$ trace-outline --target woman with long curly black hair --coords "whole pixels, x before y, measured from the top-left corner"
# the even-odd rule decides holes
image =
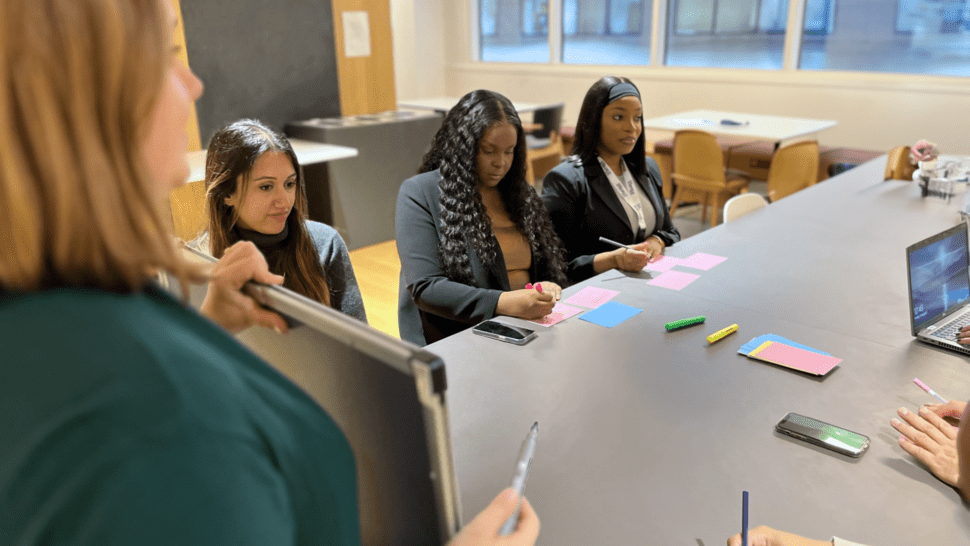
[[[581,107],[571,156],[548,173],[543,182],[543,199],[558,234],[566,245],[569,275],[575,282],[613,268],[638,272],[651,260],[658,259],[666,247],[680,240],[680,234],[673,225],[661,189],[662,181],[658,166],[652,158],[646,158],[642,122],[642,107],[639,90],[628,78],[608,76],[600,79],[588,90]],[[630,246],[636,250],[617,249],[600,241],[600,236]]]
[[[402,339],[421,345],[437,341],[497,314],[529,319],[538,319],[550,313],[566,280],[562,247],[539,197],[525,179],[525,142],[521,122],[509,99],[497,93],[478,89],[464,96],[448,113],[416,175],[404,182],[398,195],[396,221],[396,240],[402,266],[399,305],[399,323]]]

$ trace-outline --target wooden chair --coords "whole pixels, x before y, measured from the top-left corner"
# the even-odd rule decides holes
[[[747,191],[749,179],[742,173],[726,169],[722,149],[713,134],[697,130],[682,130],[675,133],[672,154],[672,177],[676,185],[670,211],[672,216],[681,203],[700,199],[702,203],[702,222],[706,221],[707,208],[712,197],[714,201],[711,216],[711,227],[716,226],[720,212],[728,198]]]
[[[912,181],[912,177],[916,167],[910,161],[910,147],[906,146],[897,146],[889,151],[887,161],[884,177],[884,180],[901,180]]]
[[[188,242],[196,238],[206,227],[207,218],[206,211],[206,190],[204,181],[195,181],[188,184],[171,192],[169,197],[174,234],[182,240]]]
[[[540,177],[557,164],[565,154],[561,137],[557,131],[550,131],[548,145],[542,148],[528,148],[526,160],[526,176],[528,183],[534,186],[537,178],[536,174],[537,170],[533,164],[538,161],[549,160],[554,157],[555,162],[549,161],[552,165],[540,173]]]
[[[724,205],[723,218],[725,223],[729,222],[743,215],[769,205],[764,197],[756,193],[743,193],[730,198]]]
[[[819,156],[819,147],[817,141],[811,140],[799,142],[785,146],[777,150],[772,159],[767,180],[767,192],[769,200],[774,202],[817,183]]]

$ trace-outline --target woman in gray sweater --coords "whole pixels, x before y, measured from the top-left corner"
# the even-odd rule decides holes
[[[206,160],[207,209],[209,220],[209,229],[189,245],[219,258],[226,249],[239,240],[252,241],[265,256],[271,271],[285,277],[284,287],[366,322],[365,310],[346,246],[335,228],[308,219],[303,174],[293,149],[286,137],[255,120],[240,120],[218,130],[209,143]]]

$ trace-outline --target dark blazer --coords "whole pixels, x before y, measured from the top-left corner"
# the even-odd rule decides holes
[[[633,245],[644,241],[636,239],[636,232],[620,201],[598,161],[590,165],[583,165],[578,157],[570,156],[547,174],[544,179],[542,197],[556,231],[565,246],[568,264],[568,274],[571,280],[577,282],[593,276],[593,259],[595,255],[616,248],[598,240],[601,236],[623,244]],[[662,179],[656,162],[649,156],[646,160],[647,173],[635,178],[638,184],[653,206],[656,216],[656,226],[650,235],[657,235],[668,247],[681,239],[679,232],[672,224],[667,205],[662,196]]]
[[[483,265],[471,245],[467,246],[474,282],[474,286],[452,281],[447,277],[439,259],[440,221],[440,174],[437,170],[417,175],[405,181],[400,188],[396,208],[396,243],[401,263],[398,319],[401,338],[420,346],[437,341],[494,316],[500,294],[510,289],[505,262],[501,252],[491,266]],[[545,269],[534,254],[529,276],[531,281],[547,278],[539,276]]]

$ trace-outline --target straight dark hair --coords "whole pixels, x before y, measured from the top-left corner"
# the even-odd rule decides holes
[[[293,165],[297,178],[296,196],[293,209],[286,220],[289,234],[282,247],[265,256],[271,272],[285,276],[283,286],[326,305],[330,305],[329,288],[319,256],[306,227],[307,205],[303,172],[295,153],[286,137],[272,130],[257,120],[246,119],[235,122],[218,130],[209,142],[206,160],[207,211],[209,218],[210,253],[219,259],[227,248],[241,239],[238,231],[234,229],[239,217],[238,210],[226,204],[226,199],[238,190],[242,204],[249,189],[249,175],[257,159],[267,152],[284,153]]]
[[[610,88],[620,83],[627,83],[634,86],[639,95],[639,90],[632,81],[625,77],[605,76],[593,84],[587,92],[581,107],[575,131],[574,142],[571,153],[579,158],[586,165],[597,165],[597,159],[600,142],[603,111],[609,103]],[[637,140],[632,151],[623,157],[632,174],[636,177],[646,174],[645,147],[645,137],[641,129],[641,134]]]

